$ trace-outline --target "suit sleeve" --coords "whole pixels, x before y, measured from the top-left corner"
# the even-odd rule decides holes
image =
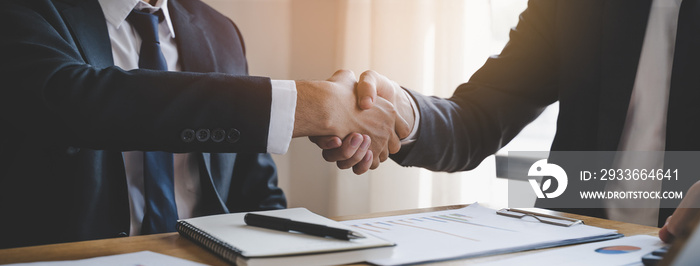
[[[157,150],[173,152],[266,152],[271,100],[269,78],[210,73],[210,74],[140,70],[125,71],[117,67],[98,68],[85,62],[56,9],[42,7],[33,1],[20,4],[4,1],[0,6],[0,29],[4,36],[0,42],[0,78],[3,82],[0,100],[1,118],[19,131],[30,132],[45,132],[38,141],[70,143],[79,147],[104,150]],[[198,129],[207,129],[212,134],[219,128],[216,142],[213,135],[206,141],[198,141],[195,134]]]
[[[474,74],[468,83],[460,85],[450,99],[425,96],[415,92],[411,93],[419,108],[421,117],[416,141],[391,158],[405,166],[417,166],[436,171],[456,172],[472,169],[479,165],[484,158],[496,152],[518,134],[522,128],[533,120],[550,104],[556,101],[558,97],[557,89],[556,46],[553,40],[553,35],[556,30],[553,22],[556,6],[556,1],[531,0],[527,10],[522,13],[518,25],[511,31],[510,40],[500,55],[492,56],[479,71]]]

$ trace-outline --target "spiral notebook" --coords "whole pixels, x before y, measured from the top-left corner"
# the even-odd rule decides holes
[[[177,231],[182,235],[209,250],[229,262],[238,265],[260,266],[267,265],[329,265],[344,264],[367,261],[391,256],[393,249],[389,248],[395,243],[370,235],[363,239],[342,240],[312,236],[299,233],[278,231],[256,227],[247,226],[244,221],[245,213],[234,213],[179,220],[177,224]],[[351,229],[350,227],[316,214],[304,208],[294,208],[281,210],[254,212],[261,214],[292,219],[298,221],[325,225],[333,227]]]

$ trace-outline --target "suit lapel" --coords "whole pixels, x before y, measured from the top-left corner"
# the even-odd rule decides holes
[[[228,199],[232,181],[231,177],[233,176],[234,164],[236,160],[237,154],[231,153],[197,153],[200,169],[200,183],[202,191],[201,203],[201,207],[200,211],[205,215],[224,213],[230,213],[226,203]]]
[[[170,0],[168,4],[178,47],[181,65],[184,71],[201,72],[216,72],[216,59],[213,54],[211,47],[210,38],[206,37],[207,32],[206,28],[200,26],[198,18],[191,16],[183,6],[177,0]]]
[[[62,14],[66,22],[74,35],[79,48],[87,63],[100,68],[108,67],[114,65],[111,49],[111,44],[105,18],[98,2],[91,0],[83,1],[71,1],[75,2],[73,6],[62,10]]]
[[[617,150],[625,122],[631,94],[633,88],[651,6],[651,0],[609,0],[604,5],[603,14],[604,26],[602,40],[602,47],[601,86],[598,135],[599,142],[598,150]]]

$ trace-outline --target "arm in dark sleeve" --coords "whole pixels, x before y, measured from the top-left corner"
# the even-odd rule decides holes
[[[533,1],[529,3],[528,9],[522,13],[519,24],[511,31],[510,40],[500,55],[490,57],[483,67],[466,83],[459,86],[452,97],[448,99],[424,96],[415,92],[411,93],[419,108],[421,116],[417,140],[391,158],[405,166],[417,166],[436,171],[444,171],[451,172],[469,170],[479,165],[484,158],[492,154],[505,145],[542,112],[546,106],[556,101],[558,96],[556,85],[557,75],[554,36],[555,29],[553,21],[555,16],[556,1]]]
[[[269,78],[241,76],[141,70],[125,71],[117,67],[99,68],[86,63],[57,11],[35,1],[17,2],[4,1],[0,6],[0,32],[4,33],[0,45],[0,78],[3,84],[0,100],[1,120],[8,122],[13,128],[28,132],[46,132],[39,141],[68,143],[80,147],[107,150],[159,150],[173,152],[266,152],[271,100]],[[196,130],[200,128],[240,131],[240,140],[217,142],[183,141],[181,134],[187,129]]]

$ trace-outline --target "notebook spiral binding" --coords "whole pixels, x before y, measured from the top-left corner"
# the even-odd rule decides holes
[[[183,236],[192,240],[199,245],[213,252],[225,260],[236,265],[236,258],[242,255],[242,251],[222,241],[184,221],[177,221],[176,230]]]

